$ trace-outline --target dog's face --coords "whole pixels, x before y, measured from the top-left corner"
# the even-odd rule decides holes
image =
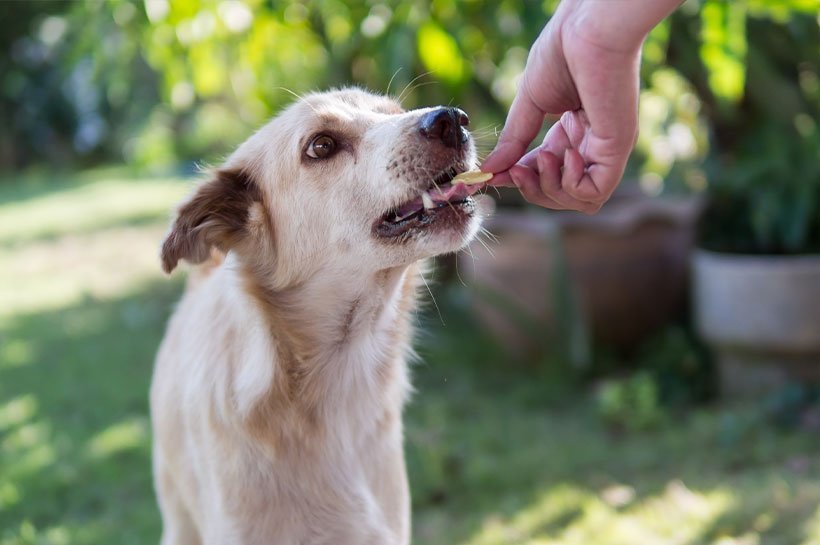
[[[224,167],[183,206],[162,251],[165,270],[172,270],[179,258],[202,262],[212,245],[226,251],[231,248],[246,259],[275,261],[279,273],[291,277],[297,272],[340,265],[368,271],[407,264],[425,257],[458,250],[474,236],[479,226],[475,205],[464,185],[452,186],[448,183],[456,174],[474,167],[476,161],[474,143],[466,130],[467,116],[456,108],[431,108],[406,112],[394,100],[353,89],[309,95],[295,103],[244,143],[229,159]]]

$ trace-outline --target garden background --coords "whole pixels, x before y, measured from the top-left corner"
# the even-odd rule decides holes
[[[147,393],[155,351],[185,275],[162,276],[156,253],[174,204],[192,188],[199,166],[215,164],[265,120],[305,91],[352,84],[399,96],[406,108],[452,103],[469,112],[481,154],[492,150],[531,44],[558,3],[553,1],[252,1],[226,0],[0,2],[0,362],[0,544],[156,544],[161,526],[152,491]],[[568,544],[820,544],[820,409],[813,383],[788,381],[760,395],[725,396],[714,354],[699,335],[687,303],[637,338],[618,344],[590,324],[557,237],[527,248],[551,254],[551,276],[538,291],[556,307],[560,320],[542,320],[499,292],[485,289],[469,268],[504,258],[505,238],[483,241],[499,256],[469,254],[442,260],[424,312],[414,375],[417,392],[408,408],[406,447],[413,500],[414,543],[427,545]],[[639,138],[623,186],[652,201],[681,197],[732,211],[717,222],[697,224],[697,243],[737,250],[782,254],[817,253],[820,246],[820,132],[818,128],[820,37],[817,0],[689,0],[649,35],[644,47]],[[526,207],[513,193],[492,194],[505,215],[551,221],[555,214]],[[499,316],[523,333],[514,343],[496,328]]]

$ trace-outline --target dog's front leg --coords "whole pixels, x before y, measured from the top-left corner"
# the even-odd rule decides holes
[[[162,457],[155,448],[154,459],[155,486],[162,519],[163,527],[160,545],[203,545],[199,534],[187,508],[186,508],[170,474],[162,463]]]

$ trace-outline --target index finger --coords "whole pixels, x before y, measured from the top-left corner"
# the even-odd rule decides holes
[[[507,170],[519,160],[525,153],[530,144],[538,134],[544,122],[546,113],[535,104],[530,98],[525,82],[522,79],[522,85],[515,97],[501,134],[495,148],[485,160],[480,167],[482,171],[495,173]]]

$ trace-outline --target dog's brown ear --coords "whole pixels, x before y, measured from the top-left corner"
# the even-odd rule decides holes
[[[181,258],[193,263],[200,263],[209,258],[211,247],[216,247],[225,253],[237,244],[247,232],[249,216],[252,205],[256,202],[261,202],[261,194],[258,186],[248,174],[241,170],[218,170],[213,178],[200,186],[189,200],[180,207],[174,223],[161,248],[161,256],[163,269],[167,274],[174,270]]]

